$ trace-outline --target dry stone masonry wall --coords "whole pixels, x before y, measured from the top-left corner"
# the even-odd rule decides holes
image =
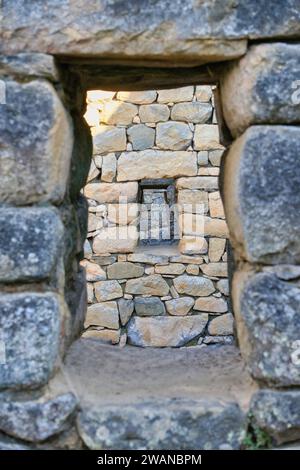
[[[87,109],[85,117],[92,130],[94,146],[93,157],[87,183],[83,191],[89,202],[88,238],[85,244],[85,259],[81,264],[86,268],[89,304],[83,336],[123,345],[127,342],[135,346],[176,347],[192,344],[227,344],[233,341],[233,318],[228,306],[227,254],[226,243],[228,232],[218,185],[219,168],[224,148],[220,143],[212,86],[203,85],[161,90],[118,92],[99,90],[89,91],[87,95]],[[178,240],[170,240],[170,221],[165,200],[173,190],[172,203],[179,205],[173,230],[178,232]]]

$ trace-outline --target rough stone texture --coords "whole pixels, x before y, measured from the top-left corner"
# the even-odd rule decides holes
[[[109,152],[113,152],[126,150],[126,133],[125,129],[119,128],[112,126],[101,125],[95,129],[97,129],[96,133],[93,137],[93,154],[100,154]]]
[[[158,96],[157,101],[160,103],[170,103],[170,102],[174,103],[186,101],[191,101],[193,97],[194,89],[194,87],[190,86],[186,87],[182,87],[178,89],[160,90],[158,90]]]
[[[98,264],[90,262],[86,260],[82,260],[84,261],[81,261],[81,266],[85,267],[86,275],[86,280],[89,282],[94,282],[104,280],[106,279],[106,274],[104,270]]]
[[[96,283],[95,284],[95,295],[98,301],[102,302],[110,300],[117,298],[122,297],[123,294],[122,289],[118,281],[114,280],[111,280],[107,281],[100,281]]]
[[[297,44],[273,43],[275,44],[262,44],[258,46],[252,46],[246,55],[239,61],[232,66],[222,79],[222,105],[226,122],[235,137],[245,131],[250,125],[267,123],[271,124],[298,123],[300,119],[299,92],[298,82],[300,71],[300,52]]]
[[[168,295],[169,291],[169,287],[165,280],[163,279],[161,275],[157,274],[152,274],[154,275],[145,276],[141,278],[137,279],[127,280],[125,287],[125,292],[127,293],[139,295],[152,295],[163,296]]]
[[[216,262],[220,261],[221,258],[224,253],[225,248],[226,244],[226,239],[218,238],[210,238],[209,243],[209,253],[208,251],[209,256],[209,260],[212,262]]]
[[[196,300],[194,307],[195,310],[203,311],[211,313],[225,313],[228,309],[227,304],[225,300],[221,298],[209,297],[204,297]]]
[[[183,236],[179,243],[179,249],[182,254],[189,255],[202,254],[207,253],[207,242],[204,237],[199,237]]]
[[[120,340],[120,334],[121,334],[120,330],[117,330],[105,329],[102,327],[93,327],[95,328],[90,328],[83,332],[82,337],[82,338],[87,339],[94,339],[104,344],[118,344]]]
[[[15,389],[28,388],[34,388],[46,384],[53,370],[58,357],[60,329],[64,312],[62,303],[57,295],[50,293],[45,294],[35,293],[17,293],[13,294],[0,294],[0,325],[1,337],[5,350],[5,362],[0,365],[0,388],[11,388]]]
[[[0,405],[0,430],[11,436],[30,442],[38,442],[43,441],[65,430],[68,426],[68,422],[70,418],[74,413],[78,402],[73,393],[65,393],[49,400],[37,401],[13,401],[2,398]]]
[[[165,313],[165,309],[164,304],[158,297],[148,297],[150,298],[137,297],[134,302],[135,310],[136,314],[143,317],[148,316],[153,316],[162,315]]]
[[[200,176],[202,177],[197,176],[196,177],[188,178],[179,178],[176,183],[176,185],[177,189],[181,189],[200,190],[198,189],[205,190],[217,190],[218,188],[218,178],[213,176]]]
[[[300,168],[299,164],[300,146],[300,129],[292,126],[252,126],[240,138],[235,141],[226,158],[225,167],[224,196],[225,209],[231,235],[231,241],[238,255],[252,262],[257,262],[267,264],[276,264],[280,263],[295,264],[300,263],[300,248],[299,241],[300,221],[299,217],[300,193]]]
[[[228,236],[228,231],[226,222],[224,220],[216,219],[206,216],[199,214],[195,214],[185,213],[180,216],[179,221],[179,225],[184,235],[195,236],[226,237]]]
[[[184,103],[178,103],[173,106],[171,113],[171,119],[177,121],[182,121],[192,123],[204,123],[208,121],[211,116],[212,112],[212,108],[211,104],[207,103],[191,102]]]
[[[126,202],[135,202],[137,197],[138,190],[138,186],[137,182],[130,182],[128,183],[101,183],[101,186],[97,183],[91,183],[85,186],[84,191],[84,195],[89,198],[95,200],[100,203],[119,203],[123,201]]]
[[[107,302],[102,302],[94,304],[88,307],[87,312],[85,323],[85,327],[93,326],[102,327],[118,330],[119,328],[119,318],[118,307],[117,302],[113,301]],[[96,287],[96,296],[100,294]]]
[[[221,293],[227,296],[229,295],[229,283],[227,279],[222,279],[217,282],[217,285],[218,291],[219,289]]]
[[[129,253],[135,250],[137,244],[138,236],[138,232],[136,226],[119,226],[117,227],[108,227],[102,230],[94,239],[93,245],[93,249],[94,253],[98,254],[113,253]]]
[[[166,274],[174,275],[178,275],[182,274],[185,270],[185,266],[183,264],[179,263],[172,263],[167,265],[157,266],[155,268],[155,272],[163,275]]]
[[[154,400],[133,405],[128,405],[123,408],[116,406],[106,406],[101,409],[93,407],[85,407],[79,415],[78,426],[80,435],[89,449],[97,450],[108,449],[132,450],[171,449],[178,450],[203,449],[207,450],[216,449],[238,449],[244,436],[245,418],[243,413],[236,403],[228,403],[220,401],[205,400],[164,399],[166,400]],[[128,434],[132,439],[127,439]]]
[[[187,176],[194,176],[197,172],[196,152],[179,151],[175,153],[171,151],[166,151],[147,150],[139,152],[122,153],[118,160],[118,172],[117,181],[126,181],[138,180],[146,178],[157,178]],[[148,164],[151,160],[151,165]]]
[[[193,134],[188,124],[180,122],[171,121],[164,123],[158,123],[156,130],[156,145],[160,148],[166,150],[184,150],[188,148],[192,140]]]
[[[170,315],[174,315],[183,316],[188,314],[191,309],[194,305],[195,301],[192,297],[179,297],[181,298],[174,299],[167,301],[166,302],[166,308],[168,312]]]
[[[217,263],[210,263],[206,265],[201,265],[200,268],[203,273],[208,276],[215,277],[227,277],[228,275],[228,266],[226,262],[221,262]]]
[[[212,96],[212,90],[210,86],[206,85],[197,85],[195,91],[196,99],[201,102],[208,102],[211,100]]]
[[[207,213],[208,209],[208,194],[204,191],[184,189],[178,191],[177,203],[183,206],[182,208],[184,212],[191,213],[198,213],[203,214]]]
[[[134,117],[138,112],[138,108],[134,104],[123,102],[108,101],[104,103],[103,109],[101,113],[101,119],[103,123],[110,125],[114,125],[118,124],[123,125],[127,125],[131,123]]]
[[[54,56],[40,53],[32,54],[24,52],[19,54],[11,56],[0,56],[0,76],[10,76],[38,78],[44,78],[50,81],[57,82],[59,81],[59,74],[56,66]]]
[[[300,395],[299,391],[276,391],[263,389],[255,393],[251,401],[250,407],[250,411],[253,423],[261,429],[262,429],[275,439],[276,443],[279,444],[300,439]]]
[[[219,192],[214,192],[209,194],[209,208],[211,217],[220,218],[225,218],[223,206],[221,198]]]
[[[238,273],[234,276],[234,308],[240,345],[242,351],[252,375],[259,380],[278,387],[283,386],[300,386],[300,370],[297,360],[298,355],[297,350],[299,339],[299,313],[300,291],[299,286],[281,280],[271,273],[258,273],[244,281]]]
[[[168,264],[169,257],[165,255],[154,255],[150,253],[134,253],[128,255],[128,261],[143,263],[153,265],[161,265]]]
[[[119,100],[128,102],[136,104],[149,104],[155,101],[157,95],[156,91],[152,90],[148,90],[146,91],[140,91],[122,92],[118,92],[117,97]]]
[[[205,296],[209,295],[215,291],[215,289],[211,280],[201,277],[197,277],[185,275],[181,275],[173,280],[174,285],[178,293],[196,296]]]
[[[1,179],[0,192],[0,202],[21,205],[48,201],[59,202],[64,198],[69,171],[73,142],[73,133],[70,119],[52,85],[44,80],[34,80],[23,84],[5,77],[6,104],[1,106],[0,123],[0,145],[1,149],[0,168]]]
[[[58,257],[62,254],[64,229],[58,213],[54,210],[46,208],[24,208],[20,209],[10,208],[0,209],[0,282],[26,281],[41,280],[49,278],[52,274],[58,261]]]
[[[144,273],[144,268],[141,266],[128,262],[119,262],[111,265],[107,268],[107,274],[109,279],[117,279],[134,278],[141,277]]]
[[[220,143],[220,139],[219,134],[218,125],[204,124],[198,124],[195,126],[194,143],[194,148],[197,150],[207,150],[223,148],[223,147]]]
[[[132,143],[133,150],[144,150],[150,148],[154,145],[155,135],[155,130],[143,124],[139,124],[129,128],[127,132],[129,141]]]
[[[130,224],[134,221],[138,220],[139,211],[139,207],[137,203],[119,204],[114,204],[110,203],[107,208],[107,217],[109,221],[115,224],[122,225],[126,225]]]
[[[128,340],[130,344],[143,347],[180,347],[192,340],[203,332],[208,320],[208,314],[201,314],[203,315],[183,316],[168,316],[149,317],[145,318],[135,316],[131,318],[128,327]]]
[[[159,104],[152,104],[148,105],[143,105],[140,107],[139,114],[141,121],[141,122],[148,123],[156,123],[162,121],[166,121],[169,119],[170,113],[168,106]]]
[[[116,174],[117,160],[114,153],[110,153],[103,156],[102,159],[101,175],[101,179],[106,182],[112,182],[115,177]]]
[[[122,326],[125,326],[129,320],[134,310],[134,304],[133,300],[125,299],[126,298],[122,298],[118,300],[118,304],[119,312],[120,319]]]
[[[224,315],[221,315],[211,320],[208,327],[208,333],[211,335],[223,336],[224,335],[233,335],[233,324],[234,320],[232,314],[228,313]]]

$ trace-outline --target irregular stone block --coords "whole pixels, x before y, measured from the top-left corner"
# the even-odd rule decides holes
[[[155,138],[155,130],[143,124],[138,124],[130,127],[127,131],[128,139],[132,146],[133,150],[144,150],[153,147]]]
[[[208,327],[208,333],[213,336],[233,335],[233,331],[234,319],[232,314],[230,313],[226,313],[226,314],[218,316],[218,317],[212,319],[209,324]]]
[[[182,273],[185,271],[185,267],[183,264],[179,263],[170,263],[172,264],[157,266],[155,268],[155,272],[159,274],[176,275],[184,274]]]
[[[128,102],[136,104],[149,104],[155,101],[157,94],[155,90],[148,90],[146,91],[138,91],[122,92],[118,92],[117,95],[117,99],[119,100]]]
[[[138,222],[139,211],[139,207],[138,203],[118,204],[114,204],[110,203],[107,207],[107,217],[109,221],[115,224],[122,225],[126,225],[130,224],[135,221]]]
[[[165,303],[167,311],[170,315],[180,316],[184,316],[188,314],[191,309],[194,305],[195,301],[192,297],[180,297],[180,298],[169,300]]]
[[[209,152],[209,159],[210,163],[214,166],[220,166],[221,164],[221,160],[224,153],[224,151],[222,150],[212,150],[210,151]]]
[[[300,168],[299,164],[300,146],[300,129],[292,126],[253,126],[234,142],[226,158],[224,181],[224,204],[233,246],[237,255],[251,262],[256,262],[266,264],[276,264],[280,263],[295,264],[300,263],[300,243],[299,239],[300,225],[299,211],[300,201]]]
[[[169,258],[167,255],[154,255],[146,253],[134,253],[128,255],[128,261],[143,263],[153,265],[158,264],[162,265],[164,264],[168,264]]]
[[[181,316],[170,316],[144,317],[133,316],[128,325],[128,342],[134,346],[147,347],[180,347],[186,344],[193,339],[198,336],[203,332],[208,320],[208,314],[201,314],[203,315]]]
[[[226,239],[220,238],[210,238],[209,241],[209,250],[208,254],[209,256],[209,260],[212,262],[219,262],[224,252],[226,244]]]
[[[200,266],[201,271],[206,275],[208,276],[215,277],[228,277],[228,264],[225,262],[220,262],[218,263],[214,263],[204,264]]]
[[[73,132],[70,118],[63,106],[53,86],[45,80],[33,80],[27,83],[21,83],[5,78],[6,104],[2,107],[0,117],[0,171],[1,177],[0,202],[22,205],[48,201],[59,203],[64,198],[69,173],[73,142]]]
[[[206,239],[203,237],[183,236],[180,240],[178,245],[179,249],[180,252],[185,255],[190,255],[203,254],[207,253],[208,245]],[[201,264],[203,263],[203,259],[201,258]],[[173,261],[172,258],[171,261]],[[195,262],[194,259],[193,262]]]
[[[196,85],[195,95],[197,100],[201,102],[210,102],[212,98],[212,87],[208,85],[198,85],[197,87]]]
[[[105,344],[118,344],[120,340],[121,330],[115,330],[105,329],[101,327],[97,328],[96,327],[94,328],[90,328],[83,332],[82,337],[82,338],[87,339],[94,339],[100,341]]]
[[[227,303],[224,299],[211,296],[209,297],[203,297],[196,300],[194,308],[196,310],[208,312],[213,313],[223,313],[227,312],[228,308]],[[224,317],[223,315],[222,318]]]
[[[100,281],[94,284],[95,291],[95,295],[98,301],[99,302],[103,302],[117,298],[122,297],[123,294],[122,289],[118,281],[114,280],[110,280],[106,281]]]
[[[227,124],[234,136],[240,135],[252,124],[283,124],[298,123],[300,119],[299,93],[297,85],[300,73],[300,52],[297,44],[271,43],[251,47],[242,59],[232,65],[222,78],[221,88],[223,113]]]
[[[156,123],[162,121],[166,121],[169,119],[170,113],[168,106],[160,104],[152,104],[148,105],[141,105],[139,111],[139,116],[141,120],[141,122],[152,123]]]
[[[199,344],[211,345],[209,344],[217,345],[232,345],[235,343],[233,335],[226,335],[222,336],[206,336],[202,339],[201,337],[200,339],[198,343]]]
[[[101,230],[99,234],[94,238],[93,246],[93,250],[95,254],[117,253],[129,253],[134,251],[137,245],[139,234],[137,230],[136,226],[130,225],[132,226],[127,226],[107,227]]]
[[[85,328],[92,326],[97,326],[112,329],[119,330],[119,318],[118,307],[117,302],[113,301],[107,302],[102,302],[94,304],[88,307],[87,312],[85,323]],[[97,294],[97,285],[96,287],[96,296]],[[98,291],[98,297],[99,295],[99,289]]]
[[[194,146],[195,150],[204,150],[219,149],[223,149],[223,147],[220,143],[220,139],[218,125],[212,124],[198,124],[195,126],[194,141]]]
[[[106,124],[111,125],[128,125],[132,123],[134,117],[138,112],[138,107],[135,105],[130,103],[114,101],[105,102],[102,110],[100,116],[101,121]]]
[[[140,297],[136,297],[134,301],[134,303],[135,311],[137,315],[142,317],[149,316],[154,316],[161,315],[165,314],[165,310],[164,303],[157,297],[152,297],[146,298]]]
[[[228,237],[228,228],[225,220],[216,219],[206,216],[199,214],[193,214],[185,213],[180,215],[179,220],[179,225],[181,230],[184,235],[195,236],[225,237]]]
[[[156,145],[160,148],[166,150],[185,150],[190,146],[193,134],[190,128],[187,124],[180,122],[171,121],[163,123],[158,123],[156,127]]]
[[[113,126],[100,125],[96,130],[96,132],[93,138],[93,155],[101,154],[105,154],[111,152],[123,151],[126,150],[126,132],[125,128]]]
[[[205,296],[209,295],[215,291],[214,285],[213,285],[212,281],[206,278],[202,277],[197,277],[185,275],[181,275],[173,280],[175,288],[179,294],[185,294],[195,296]]]
[[[158,96],[157,101],[160,103],[174,103],[186,101],[191,101],[193,97],[194,91],[194,87],[192,86],[188,86],[186,87],[182,87],[174,89],[172,89],[158,90]]]
[[[112,182],[115,177],[116,173],[117,165],[117,161],[116,157],[114,153],[108,153],[110,154],[103,155],[102,159],[101,176],[101,180],[107,182]]]
[[[208,193],[204,191],[184,189],[178,191],[177,203],[183,207],[179,208],[186,213],[197,213],[204,214],[208,212]]]
[[[253,423],[274,438],[277,444],[281,444],[286,442],[299,440],[300,436],[300,392],[296,390],[277,391],[264,389],[256,392],[252,398],[250,405],[250,411]]]
[[[256,379],[276,387],[299,386],[300,382],[300,370],[298,362],[300,317],[299,315],[300,290],[298,285],[280,280],[274,273],[263,273],[255,274],[247,279],[240,273],[236,273],[233,279],[233,302],[240,347],[252,375]]]
[[[25,281],[42,280],[51,277],[60,256],[62,256],[64,228],[57,211],[53,209],[43,208],[4,208],[0,210],[0,282],[6,282]]]
[[[225,218],[224,210],[222,201],[219,192],[214,192],[209,194],[209,206],[210,216],[214,218]]]
[[[0,363],[0,388],[22,389],[39,387],[47,383],[56,363],[59,352],[59,341],[64,307],[58,296],[52,293],[41,294],[37,293],[17,293],[15,294],[1,294],[0,299],[0,321],[1,341],[4,346],[5,356],[4,363]]]
[[[194,263],[192,264],[198,265],[203,263],[203,258],[199,256],[180,255],[176,255],[178,256],[174,256],[170,257],[170,262],[176,262],[186,264]]]
[[[178,103],[173,106],[171,113],[171,119],[177,121],[183,121],[189,123],[203,123],[207,122],[210,118],[212,114],[212,108],[211,104],[207,103],[193,102],[186,103]]]
[[[222,279],[217,282],[217,289],[223,294],[227,296],[229,295],[229,283],[227,279]]]
[[[177,189],[204,190],[216,190],[219,188],[218,183],[218,178],[214,176],[195,176],[197,177],[187,178],[180,178],[176,181],[176,185]]]
[[[185,450],[196,449],[239,449],[245,434],[246,423],[244,414],[236,403],[231,403],[206,399],[199,400],[185,399],[156,399],[124,406],[110,405],[105,405],[101,407],[85,407],[80,413],[78,419],[78,427],[80,435],[89,449],[119,449],[123,450],[150,449],[180,449]],[[132,433],[135,428],[134,439],[128,439],[125,437]],[[117,422],[118,426],[113,425]]]
[[[106,278],[106,274],[104,270],[97,264],[93,262],[89,262],[89,261],[85,259],[80,262],[80,264],[85,268],[86,274],[86,280],[89,282],[94,282],[107,279]]]
[[[144,273],[144,269],[143,267],[133,263],[127,262],[116,262],[118,263],[111,264],[107,269],[107,274],[109,279],[121,279],[134,278],[141,277]]]
[[[128,181],[144,179],[155,179],[169,177],[169,178],[183,176],[192,176],[197,174],[197,160],[195,152],[181,151],[176,152],[168,151],[147,150],[139,152],[134,152],[122,153],[118,160],[118,172],[117,181]]]
[[[29,401],[14,401],[2,398],[0,405],[0,427],[1,431],[11,436],[30,442],[41,442],[67,429],[69,421],[76,409],[78,402],[73,393],[66,393],[57,396],[49,400]]]
[[[152,274],[154,275],[145,276],[141,278],[129,280],[126,283],[125,288],[125,292],[127,293],[139,295],[151,295],[164,296],[168,295],[169,291],[169,287],[166,281],[162,277],[161,275],[157,274]]]
[[[129,320],[134,310],[134,304],[133,300],[125,299],[126,298],[122,298],[118,300],[118,304],[120,319],[122,326],[125,326]]]
[[[90,183],[85,186],[84,191],[84,195],[88,198],[95,200],[100,203],[118,203],[135,202],[137,197],[138,189],[138,182],[130,182],[128,183]]]
[[[11,56],[0,56],[0,75],[9,76],[32,77],[39,77],[44,78],[50,81],[57,82],[59,81],[59,74],[56,66],[54,57],[52,55],[39,53],[28,53],[24,52],[19,54]]]

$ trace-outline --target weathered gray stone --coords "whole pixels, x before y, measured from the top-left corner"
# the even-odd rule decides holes
[[[37,53],[33,54],[24,52],[19,54],[11,56],[0,56],[0,75],[5,76],[12,76],[38,78],[44,78],[50,81],[57,82],[59,81],[59,74],[56,66],[54,56],[47,54]]]
[[[148,316],[153,316],[162,315],[165,313],[165,309],[164,304],[158,297],[152,297],[146,298],[140,297],[136,297],[134,301],[135,310],[136,314],[143,317]]]
[[[155,90],[148,90],[146,91],[140,91],[122,92],[118,92],[117,95],[117,99],[119,100],[128,102],[136,104],[149,104],[155,101],[157,94]]]
[[[169,257],[166,255],[156,255],[145,253],[134,253],[128,255],[128,261],[143,263],[153,265],[157,264],[159,265],[168,264]]]
[[[110,152],[114,152],[126,150],[126,132],[124,128],[113,126],[100,125],[97,129],[96,133],[93,137],[93,154],[104,154]]]
[[[300,221],[299,215],[300,197],[300,168],[299,164],[300,146],[300,128],[291,126],[253,126],[234,142],[226,159],[225,165],[224,188],[224,203],[231,236],[231,241],[237,254],[250,261],[268,264],[284,263],[289,264],[296,264],[300,262],[300,245],[299,241]]]
[[[215,291],[214,285],[213,285],[212,281],[206,278],[202,277],[197,277],[186,275],[181,275],[173,280],[174,285],[178,293],[196,296],[205,296],[209,295]]]
[[[168,295],[169,291],[169,287],[166,281],[162,277],[161,275],[157,274],[152,274],[154,275],[145,276],[141,278],[128,280],[125,286],[125,292],[127,293],[139,295],[151,295],[164,296]]]
[[[134,310],[134,304],[133,300],[125,299],[126,298],[122,298],[118,300],[118,304],[119,312],[120,319],[122,326],[125,326],[129,320]]]
[[[141,121],[141,122],[152,123],[156,123],[162,121],[166,121],[169,119],[170,113],[168,106],[159,104],[152,104],[148,105],[144,105],[140,106],[139,114]]]
[[[117,298],[121,298],[123,294],[122,289],[118,281],[114,280],[110,280],[108,281],[100,281],[96,283],[95,282],[94,288],[95,286],[95,295],[97,299],[99,302],[103,302]]]
[[[232,335],[226,335],[222,336],[206,336],[202,339],[201,337],[200,340],[201,340],[200,344],[203,344],[201,343],[208,345],[212,344],[213,345],[230,345],[234,344],[234,336]]]
[[[264,431],[269,435],[274,438],[277,444],[279,444],[300,439],[300,392],[296,390],[277,391],[264,389],[256,392],[252,398],[250,405],[250,410],[252,423]]]
[[[166,150],[185,150],[190,146],[193,134],[190,128],[187,124],[180,122],[171,121],[163,123],[158,123],[156,129],[156,145],[160,148]]]
[[[203,449],[207,450],[216,449],[239,449],[245,434],[245,416],[237,404],[232,402],[225,402],[213,400],[171,399],[158,399],[150,401],[137,403],[125,406],[107,405],[100,408],[92,407],[85,407],[80,413],[78,419],[78,428],[81,436],[88,448],[96,450],[109,449],[133,450],[152,449],[196,450]],[[130,435],[130,440],[126,437]]]
[[[73,142],[73,133],[70,119],[52,85],[44,80],[33,80],[27,83],[20,83],[11,79],[5,78],[3,82],[5,86],[6,104],[1,107],[0,120],[0,172],[1,176],[0,197],[1,202],[21,205],[47,201],[59,202],[64,198],[69,171]]]
[[[109,279],[124,279],[141,277],[144,273],[144,269],[143,267],[133,263],[127,262],[118,262],[108,266],[107,270],[107,274]]]
[[[14,401],[2,398],[0,405],[0,429],[7,434],[30,442],[41,442],[63,431],[68,427],[69,421],[76,409],[77,405],[77,400],[73,393],[65,393],[48,400],[30,401]]]
[[[117,302],[113,301],[104,302],[96,303],[88,307],[87,312],[85,323],[85,327],[93,326],[102,327],[118,330],[119,328],[119,318],[118,307]]]
[[[175,316],[140,317],[136,316],[132,317],[128,325],[128,340],[130,344],[143,347],[180,347],[186,344],[201,334],[205,329],[208,319],[208,314],[202,314],[201,315]]]
[[[298,123],[300,119],[299,92],[299,86],[298,81],[300,73],[300,52],[297,44],[273,43],[275,44],[263,44],[256,46],[252,46],[244,57],[230,68],[223,78],[221,87],[222,95],[222,103],[225,120],[233,135],[236,136],[245,131],[248,126],[255,124],[287,124]]]
[[[229,283],[227,279],[222,279],[217,282],[217,289],[220,290],[221,293],[227,296],[229,295]]]
[[[131,142],[133,150],[144,150],[153,147],[154,143],[155,135],[155,130],[143,124],[139,124],[130,127],[127,131],[129,142]]]
[[[240,275],[238,272],[234,277],[234,308],[241,351],[253,376],[257,379],[277,387],[288,386],[300,386],[300,370],[298,362],[300,317],[299,313],[300,291],[299,286],[282,281],[274,274],[268,273],[259,273],[252,276],[247,280],[240,279]]]
[[[210,118],[212,113],[212,108],[211,104],[207,103],[193,102],[189,102],[185,103],[178,103],[173,106],[171,113],[171,119],[177,121],[184,121],[190,123],[203,123],[207,122]]]
[[[88,198],[93,199],[100,203],[122,203],[122,201],[127,202],[135,202],[137,197],[138,189],[138,182],[130,182],[128,183],[90,183],[85,186],[84,191],[84,195]]]
[[[188,314],[191,309],[194,305],[195,301],[192,297],[179,297],[181,298],[174,299],[167,301],[166,302],[166,308],[169,314],[174,315],[183,316]]]
[[[210,322],[208,326],[208,333],[213,336],[233,335],[233,327],[234,321],[233,317],[231,313],[227,313],[212,319]]]
[[[52,293],[41,294],[37,293],[17,293],[15,294],[1,294],[0,299],[0,321],[1,341],[4,346],[5,356],[4,361],[0,365],[0,388],[11,388],[15,389],[26,388],[35,388],[47,383],[56,363],[58,356],[60,331],[65,308],[58,296]]]
[[[186,101],[191,101],[193,97],[194,90],[194,86],[188,86],[186,87],[182,87],[174,89],[158,90],[158,96],[157,101],[160,103],[174,103]]]
[[[58,213],[54,209],[42,208],[4,208],[0,210],[0,281],[5,282],[24,281],[41,280],[49,278],[52,274],[58,261],[58,257],[62,255],[64,229]]]
[[[126,152],[122,153],[118,160],[118,172],[117,181],[126,181],[138,180],[146,178],[155,179],[159,178],[185,176],[192,176],[197,174],[197,160],[195,152],[183,151],[174,152],[172,151],[165,151],[149,150],[151,149],[138,152]]]

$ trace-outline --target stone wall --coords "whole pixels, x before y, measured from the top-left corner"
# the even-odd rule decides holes
[[[224,147],[220,143],[212,86],[189,86],[184,88],[133,92],[90,91],[87,95],[87,110],[85,116],[93,135],[94,153],[87,184],[83,190],[89,204],[88,236],[85,246],[85,259],[82,263],[87,273],[89,306],[86,319],[84,336],[124,345],[127,341],[135,346],[180,346],[192,344],[211,344],[233,342],[233,318],[228,308],[227,254],[226,249],[227,228],[218,186],[219,168]],[[165,179],[173,181],[176,202],[175,229],[178,238],[169,245],[170,233],[163,237],[161,232],[169,227],[167,208],[163,201],[163,189],[155,189],[155,183],[162,185]],[[148,235],[144,222],[151,215],[152,243],[141,243],[141,239]],[[155,190],[147,189],[144,197],[140,194],[142,185],[148,180]],[[158,216],[165,226],[159,227]],[[153,233],[157,236],[154,244]]]

